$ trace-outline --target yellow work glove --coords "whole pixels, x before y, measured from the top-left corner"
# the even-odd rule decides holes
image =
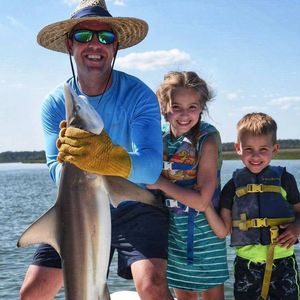
[[[65,161],[73,164],[83,170],[101,175],[119,176],[126,178],[130,175],[131,165],[130,157],[126,150],[118,145],[114,145],[104,129],[102,131],[100,135],[97,135],[77,128],[71,127],[66,128],[66,122],[62,121],[60,125],[61,130],[56,144],[59,151],[57,159],[61,162]]]

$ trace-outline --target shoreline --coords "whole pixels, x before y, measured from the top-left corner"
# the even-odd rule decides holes
[[[300,150],[299,148],[295,148],[293,149],[280,149],[278,153],[271,159],[273,160],[299,160],[300,158]],[[222,151],[223,160],[238,160],[240,159],[238,155],[237,155],[235,151]]]
[[[22,151],[18,152],[8,151],[0,153],[0,163],[21,163],[28,164],[33,163],[46,164],[45,151]],[[300,148],[281,148],[277,154],[272,158],[275,160],[300,160]],[[234,150],[230,150],[234,147],[230,147],[231,149],[229,150],[225,148],[222,151],[223,160],[240,160],[239,156],[238,156]]]

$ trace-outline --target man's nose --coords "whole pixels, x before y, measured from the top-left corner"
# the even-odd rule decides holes
[[[96,45],[94,44],[99,45],[100,44],[98,40],[98,38],[96,34],[94,33],[92,37],[92,40],[88,43],[94,45]]]

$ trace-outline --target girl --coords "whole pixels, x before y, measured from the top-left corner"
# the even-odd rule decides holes
[[[156,183],[147,187],[161,190],[170,213],[170,219],[167,275],[169,286],[173,287],[178,300],[196,300],[200,291],[204,300],[210,299],[215,300],[224,299],[224,282],[228,277],[225,237],[227,233],[220,227],[216,235],[210,227],[205,213],[209,216],[214,213],[213,205],[217,208],[220,189],[219,175],[222,162],[221,157],[221,143],[218,131],[211,125],[201,120],[202,112],[207,111],[207,103],[212,97],[206,83],[194,72],[172,72],[166,75],[157,92],[162,114],[167,122],[163,129],[164,149],[164,168],[162,174]]]

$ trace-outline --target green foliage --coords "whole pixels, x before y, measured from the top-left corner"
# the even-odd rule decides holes
[[[6,151],[8,152],[4,152],[0,153],[0,163],[10,163],[14,162],[31,163],[44,163],[46,162],[45,153],[44,151],[24,151],[16,152]]]
[[[280,145],[280,149],[300,149],[300,140],[298,139],[288,139],[280,140],[279,138],[278,142]],[[225,151],[234,151],[234,143],[230,142],[232,143],[223,143],[222,146],[222,150]]]
[[[274,157],[274,159],[280,159],[284,160],[289,159],[300,159],[300,148],[296,148],[298,149],[280,149],[278,153]],[[224,160],[236,160],[240,159],[238,155],[237,155],[235,151],[223,151],[222,155]]]
[[[46,163],[45,152],[43,151],[24,151],[16,152],[8,151],[0,153],[0,163],[10,163],[14,162],[31,163]],[[300,139],[287,139],[285,140],[278,140],[280,147],[279,153],[273,158],[277,159],[300,159]],[[238,155],[234,152],[234,143],[222,143],[223,159],[226,160],[230,160],[239,159]]]
[[[274,158],[275,159],[300,159],[300,140],[298,139],[288,139],[284,140],[277,140],[280,145],[280,149],[278,153]],[[239,158],[234,149],[234,143],[223,143],[222,145],[223,157],[224,160],[238,160]]]

